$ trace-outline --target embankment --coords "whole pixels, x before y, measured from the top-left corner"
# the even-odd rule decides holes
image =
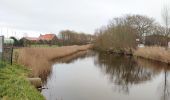
[[[10,64],[0,62],[0,100],[2,99],[3,100],[45,100],[45,98],[39,93],[37,89],[33,87],[27,79],[26,81],[26,78],[29,72],[29,70],[28,70],[22,66],[20,65],[12,64],[14,65],[8,65]]]
[[[78,46],[77,45],[71,46],[67,46],[52,48],[24,48],[17,50],[17,54],[13,54],[18,56],[14,57],[14,59],[17,59],[17,63],[21,64],[28,67],[28,68],[32,70],[32,73],[30,77],[39,77],[43,78],[43,76],[47,76],[50,72],[51,65],[53,60],[56,59],[62,58],[73,54],[78,52],[87,50],[92,48],[92,45],[88,44],[90,45],[86,45]]]
[[[158,47],[154,46],[156,47],[149,47],[139,48],[135,51],[134,52],[133,56],[134,55],[135,56],[144,58],[157,61],[162,62],[169,64],[170,64],[170,50],[167,49],[162,47]]]

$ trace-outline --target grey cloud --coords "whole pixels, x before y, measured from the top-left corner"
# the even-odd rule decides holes
[[[81,31],[89,33],[93,33],[95,29],[101,26],[106,24],[110,19],[114,17],[119,16],[126,14],[142,14],[147,15],[153,17],[158,21],[161,22],[161,16],[160,14],[162,6],[166,3],[166,4],[170,3],[170,1],[162,0],[0,0],[0,23],[5,23],[6,26],[10,25],[15,28],[20,29],[36,31],[45,32],[58,32],[63,29],[70,29],[78,31]]]

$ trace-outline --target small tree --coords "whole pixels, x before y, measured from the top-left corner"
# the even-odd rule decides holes
[[[11,37],[9,38],[14,40],[14,46],[19,46],[19,39],[18,41],[15,37]]]
[[[131,49],[136,47],[136,40],[137,36],[136,38],[137,33],[136,29],[133,28],[128,22],[127,17],[122,17],[118,18],[114,18],[111,22],[110,24],[109,24],[105,27],[104,27],[97,32],[100,32],[95,34],[98,34],[98,38],[96,39],[95,46],[98,49],[103,51],[112,50],[110,51],[121,52],[127,50],[131,50]]]

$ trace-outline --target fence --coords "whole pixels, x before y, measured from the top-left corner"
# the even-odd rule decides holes
[[[4,40],[5,40],[3,36],[0,36],[0,59],[1,61],[10,62],[8,63],[12,64],[12,59],[13,57],[12,58],[13,54],[13,44],[9,44],[4,42]]]
[[[0,36],[0,60],[2,60],[3,50],[4,38],[3,36]]]
[[[8,62],[11,64],[12,64],[13,52],[13,47],[4,47],[3,57],[3,61]]]

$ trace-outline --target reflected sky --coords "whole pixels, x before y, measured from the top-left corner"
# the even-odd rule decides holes
[[[134,58],[126,56],[111,55],[105,54],[94,53],[90,54],[86,53],[87,56],[82,56],[68,63],[60,62],[62,63],[57,63],[52,66],[52,70],[50,75],[48,76],[47,81],[44,85],[47,89],[42,90],[42,94],[49,100],[169,100],[169,80],[168,76],[169,72],[169,67],[165,64],[161,64],[157,62],[154,62],[138,58]]]

